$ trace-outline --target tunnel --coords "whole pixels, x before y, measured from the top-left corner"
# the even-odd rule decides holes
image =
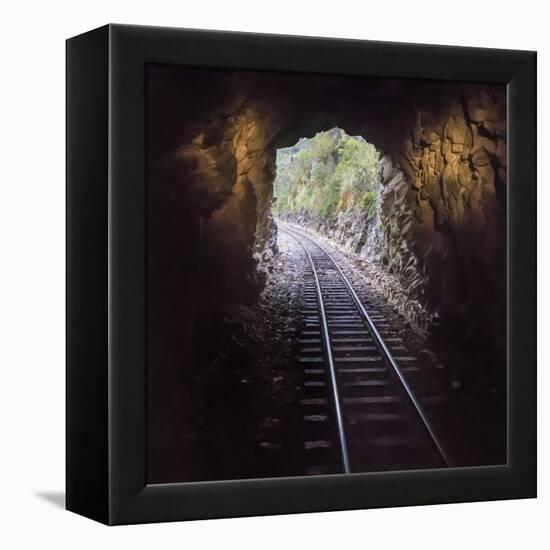
[[[221,70],[152,65],[148,69],[147,111],[148,293],[148,363],[150,476],[161,481],[173,481],[204,455],[205,445],[200,442],[201,410],[222,401],[236,420],[229,431],[237,437],[251,415],[230,397],[235,386],[240,403],[257,399],[250,396],[258,371],[251,365],[244,375],[238,365],[255,362],[246,357],[251,313],[259,305],[273,276],[281,246],[279,219],[327,240],[357,261],[357,269],[409,327],[422,336],[424,351],[433,356],[450,345],[460,351],[449,360],[449,384],[468,388],[470,395],[486,392],[498,395],[494,423],[501,422],[485,454],[470,458],[457,453],[464,464],[476,460],[494,463],[503,460],[506,359],[506,99],[504,87],[467,83],[372,79],[349,76]],[[369,217],[352,208],[341,207],[337,216],[325,217],[304,212],[279,212],[273,185],[278,176],[278,155],[305,139],[337,130],[371,145],[377,156]],[[218,382],[205,382],[207,369],[221,373]],[[183,431],[192,451],[181,452]],[[254,451],[248,459],[252,468],[259,455]]]

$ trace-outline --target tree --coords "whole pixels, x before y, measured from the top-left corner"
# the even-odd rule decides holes
[[[373,217],[376,213],[377,182],[379,162],[379,155],[375,148],[361,137],[348,136],[343,130],[337,128],[316,134],[313,138],[301,139],[295,146],[279,150],[277,154],[277,176],[274,183],[274,193],[277,199],[273,209],[276,215],[291,214],[302,211],[320,219],[330,219],[343,210],[352,210],[364,212],[368,217]]]

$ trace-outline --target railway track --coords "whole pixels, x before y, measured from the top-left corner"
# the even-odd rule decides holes
[[[298,340],[299,348],[298,360],[302,367],[304,376],[302,404],[306,438],[304,442],[306,474],[346,473],[385,470],[443,467],[449,466],[449,460],[436,434],[401,370],[400,361],[414,369],[415,358],[408,355],[400,338],[395,336],[382,337],[388,328],[386,319],[378,312],[368,312],[347,277],[328,252],[308,235],[287,224],[279,223],[279,228],[297,241],[303,249],[309,263],[304,282],[305,298],[304,323]]]

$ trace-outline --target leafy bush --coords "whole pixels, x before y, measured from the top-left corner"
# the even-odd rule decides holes
[[[377,194],[376,190],[372,189],[364,193],[363,204],[363,210],[367,213],[369,218],[375,217],[377,210]]]
[[[329,220],[341,211],[351,209],[364,212],[368,217],[376,216],[377,200],[377,178],[379,162],[379,155],[375,148],[361,137],[351,137],[338,127],[326,132],[322,132],[310,139],[304,138],[292,147],[277,151],[277,176],[274,183],[274,193],[277,199],[274,206],[274,213],[278,215],[306,212],[314,217]]]

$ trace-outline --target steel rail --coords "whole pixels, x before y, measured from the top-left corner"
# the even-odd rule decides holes
[[[289,228],[283,228],[289,235],[292,231],[316,245],[322,250],[340,275],[342,280],[364,318],[374,338],[375,344],[387,362],[392,368],[413,405],[415,410],[438,453],[441,457],[447,467],[451,466],[450,460],[440,441],[432,427],[423,409],[401,371],[395,359],[383,339],[358,296],[352,286],[347,277],[328,252],[319,244],[307,235],[293,227]],[[294,238],[300,243],[299,239]]]
[[[325,354],[328,364],[336,418],[341,460],[344,473],[351,473],[350,464],[344,425],[340,398],[339,394],[335,367],[333,357],[333,352],[329,334],[328,323],[326,317],[325,307],[319,279],[313,260],[309,252],[303,243],[289,230],[282,228],[282,230],[291,236],[302,247],[308,259],[311,266],[316,288],[320,315],[321,317],[322,337],[325,350]]]

